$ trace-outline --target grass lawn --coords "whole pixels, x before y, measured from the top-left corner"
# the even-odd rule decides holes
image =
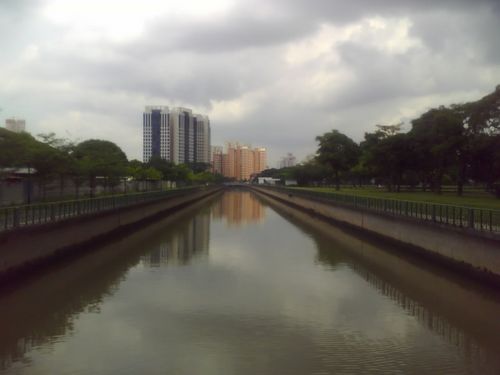
[[[473,207],[500,210],[500,199],[497,199],[492,195],[486,193],[470,192],[465,192],[462,197],[456,195],[456,193],[444,193],[440,195],[430,192],[388,192],[383,189],[379,189],[372,187],[352,188],[343,187],[338,191],[334,188],[296,188],[299,189],[304,189],[316,191],[330,192],[368,197],[390,199],[425,202],[469,207]]]

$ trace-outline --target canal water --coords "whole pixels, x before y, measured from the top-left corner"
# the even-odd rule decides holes
[[[141,229],[57,265],[23,283],[2,292],[0,296],[0,374],[183,374],[187,375],[266,374],[500,374],[500,298],[497,291],[483,287],[421,260],[402,255],[401,249],[327,224],[285,206],[264,200],[243,190],[233,190],[202,202]]]

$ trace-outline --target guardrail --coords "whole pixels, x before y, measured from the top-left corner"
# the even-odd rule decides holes
[[[320,199],[324,201],[350,207],[363,209],[398,216],[415,218],[420,220],[463,228],[468,228],[472,230],[500,234],[500,210],[496,210],[439,204],[411,201],[366,197],[353,195],[341,194],[333,192],[323,192],[281,187],[266,187],[296,196]]]
[[[86,199],[46,203],[0,208],[0,232],[11,229],[28,226],[56,222],[70,218],[84,215],[97,213],[154,201],[177,195],[185,194],[188,191],[199,190],[203,187],[191,187],[186,188],[144,193],[136,193]]]

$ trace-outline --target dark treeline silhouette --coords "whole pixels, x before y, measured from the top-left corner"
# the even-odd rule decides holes
[[[72,197],[81,197],[81,186],[86,186],[86,191],[89,196],[94,196],[98,186],[105,192],[127,192],[126,183],[132,181],[151,182],[143,185],[139,190],[147,190],[161,187],[160,181],[168,181],[177,185],[198,184],[203,184],[220,180],[222,176],[216,176],[208,172],[209,165],[202,163],[184,164],[176,165],[160,158],[154,158],[148,163],[144,163],[137,160],[128,161],[126,155],[116,144],[104,140],[92,139],[77,143],[64,139],[57,138],[54,133],[37,135],[37,139],[28,133],[16,133],[0,128],[0,183],[14,176],[22,178],[28,185],[25,203],[31,203],[33,186],[38,190],[38,198],[43,201],[46,197],[47,186],[53,187],[55,183],[59,185],[59,197],[68,197],[66,185],[71,184],[73,191]]]
[[[377,125],[373,132],[365,134],[364,139],[359,144],[337,130],[333,130],[317,137],[318,149],[315,157],[304,163],[294,167],[264,171],[261,175],[295,180],[301,185],[334,184],[338,189],[341,184],[359,185],[372,183],[385,186],[390,191],[400,191],[402,185],[413,187],[419,186],[423,189],[441,193],[443,185],[456,185],[457,194],[462,196],[465,183],[479,184],[500,197],[500,85],[494,92],[474,102],[432,108],[411,122],[411,129],[404,134],[401,129],[403,124],[391,125]]]

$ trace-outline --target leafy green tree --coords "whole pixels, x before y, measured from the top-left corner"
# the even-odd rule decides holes
[[[175,181],[178,183],[190,183],[192,180],[192,170],[185,164],[176,164],[178,165],[174,165],[173,171],[174,173],[173,177],[173,181]]]
[[[477,101],[464,104],[463,105],[455,106],[455,110],[460,111],[464,119],[465,127],[473,134],[487,134],[491,135],[500,133],[500,85],[498,85],[495,90],[495,91],[489,94]]]
[[[91,195],[94,197],[97,177],[104,178],[106,187],[117,184],[120,177],[126,175],[126,171],[127,159],[125,153],[115,144],[109,141],[92,139],[79,143],[75,148],[73,154],[78,166],[79,174],[86,176],[88,180],[91,191]]]
[[[474,179],[485,183],[488,190],[493,191],[500,199],[500,183],[500,134],[496,135],[479,134],[473,138],[471,146],[471,169],[470,176]]]
[[[203,172],[193,173],[193,174],[191,178],[191,182],[198,185],[201,184],[205,184],[212,183],[216,180],[215,179],[213,174],[207,171],[201,171]]]
[[[397,125],[377,125],[377,130],[373,133],[365,133],[365,140],[360,144],[361,154],[358,165],[356,167],[360,173],[371,176],[380,182],[384,183],[391,192],[395,186],[398,192],[405,176],[412,167],[413,161],[412,143],[410,137],[406,134],[400,133],[401,128],[401,124]]]
[[[192,163],[187,163],[187,165],[194,173],[198,173],[207,171],[210,169],[211,165],[210,163],[198,162],[190,162]]]
[[[143,181],[156,181],[160,180],[164,177],[161,172],[153,167],[152,167],[137,160],[129,161],[127,168],[127,175],[128,175],[136,180]]]
[[[178,181],[177,170],[175,164],[160,157],[153,156],[147,164],[147,166],[151,167],[159,171],[162,175],[163,180],[172,181]]]
[[[414,141],[418,168],[425,173],[432,186],[434,191],[440,193],[444,174],[452,168],[458,168],[460,161],[460,157],[464,157],[467,140],[463,126],[463,120],[461,114],[452,108],[442,107],[429,110],[418,118],[412,121],[412,127],[410,134]],[[463,184],[463,177],[461,177],[462,181],[459,182],[460,188]]]
[[[292,175],[299,185],[320,185],[329,178],[331,174],[331,170],[329,167],[318,162],[317,158],[311,158],[305,162],[297,165],[293,167]]]
[[[4,168],[26,166],[31,160],[30,150],[32,149],[36,141],[29,133],[16,133],[0,128],[0,167]]]
[[[75,161],[72,155],[75,147],[74,142],[64,138],[57,138],[56,134],[52,132],[53,133],[43,133],[36,135],[42,142],[58,152],[53,156],[50,168],[52,175],[55,175],[59,177],[59,186],[60,196],[62,196],[64,192],[65,182],[67,178],[72,177],[75,173]]]
[[[154,181],[158,181],[162,179],[162,175],[161,172],[152,167],[148,167],[144,169],[144,179],[147,180]]]
[[[29,171],[34,173],[34,177],[38,183],[40,193],[44,198],[46,190],[46,184],[55,177],[62,167],[65,162],[65,153],[50,145],[38,141],[28,133],[15,133],[2,129],[0,133],[0,148],[3,150],[0,154],[0,166],[5,167],[26,167]],[[27,182],[30,186],[28,189],[27,203],[31,203],[31,184],[32,180],[30,172]]]
[[[358,163],[359,151],[359,146],[351,139],[337,130],[333,130],[330,132],[326,133],[321,136],[316,137],[316,141],[320,144],[317,151],[317,157],[319,162],[328,166],[332,169],[335,179],[336,189],[340,190],[340,174],[349,170]]]

